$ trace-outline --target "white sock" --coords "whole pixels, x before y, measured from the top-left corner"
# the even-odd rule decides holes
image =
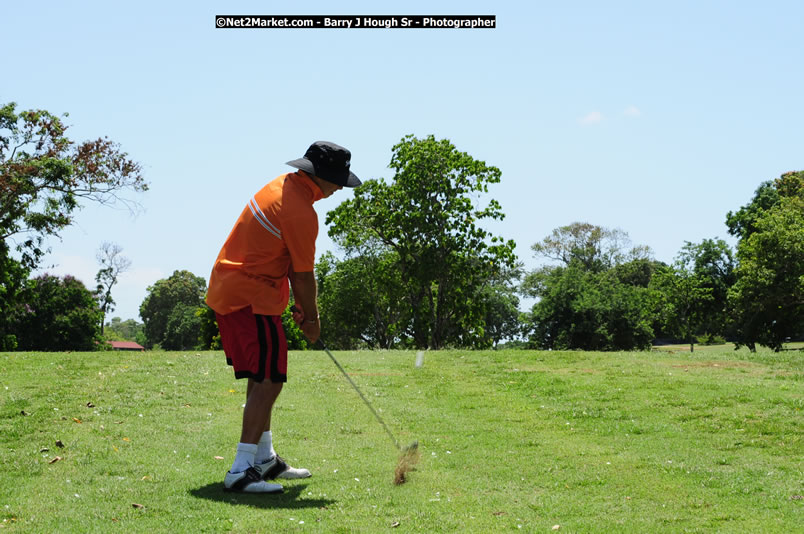
[[[235,459],[230,472],[235,473],[243,472],[250,467],[253,467],[255,460],[255,456],[259,445],[247,443],[239,443],[237,447],[237,451]]]
[[[276,454],[272,444],[272,435],[271,431],[264,431],[258,444],[258,448],[256,453],[255,460],[257,464],[266,462],[271,460]]]

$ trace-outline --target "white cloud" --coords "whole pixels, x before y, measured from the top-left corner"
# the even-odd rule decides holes
[[[597,111],[594,111],[589,113],[585,116],[578,120],[583,125],[590,125],[598,123],[603,120],[603,116],[601,112]]]
[[[632,106],[627,107],[624,112],[625,115],[629,117],[637,117],[641,116],[641,112],[637,107],[632,105]]]

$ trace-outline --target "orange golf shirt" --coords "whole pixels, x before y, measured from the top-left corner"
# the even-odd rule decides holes
[[[263,315],[281,315],[286,308],[289,298],[288,276],[291,269],[296,272],[310,272],[314,270],[315,256],[315,243],[318,231],[318,219],[312,204],[323,197],[321,190],[310,178],[301,173],[287,173],[270,182],[251,198],[235,224],[220,252],[211,273],[206,302],[215,312],[224,315],[251,305],[253,313]]]

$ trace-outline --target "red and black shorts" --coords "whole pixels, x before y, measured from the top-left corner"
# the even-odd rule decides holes
[[[225,315],[216,314],[222,344],[228,364],[233,366],[236,379],[249,378],[262,383],[267,376],[272,383],[287,382],[287,343],[280,316],[253,314],[251,306]]]

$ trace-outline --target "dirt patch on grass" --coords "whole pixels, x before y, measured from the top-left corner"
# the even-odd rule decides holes
[[[691,362],[680,364],[671,364],[671,367],[678,368],[749,368],[756,369],[765,367],[750,362],[738,361],[704,361],[702,362]]]
[[[506,370],[506,372],[512,373],[521,372],[545,372],[546,368],[541,368],[524,366],[523,367],[511,368]]]
[[[780,377],[797,376],[801,374],[797,371],[781,369],[774,369],[764,365],[756,363],[743,361],[699,361],[694,362],[668,364],[673,368],[680,369],[687,371],[698,369],[708,369],[712,370],[727,369],[742,369],[752,376],[761,376]]]
[[[772,371],[766,366],[750,362],[742,361],[696,361],[692,362],[671,364],[671,368],[682,369],[685,371],[696,370],[709,370],[713,371],[720,370],[734,370],[741,369],[753,376],[765,375]]]
[[[541,373],[557,375],[564,375],[580,373],[587,374],[600,374],[603,372],[599,369],[583,368],[568,368],[532,367],[524,366],[522,367],[512,368],[506,369],[506,372],[511,373],[517,373],[521,372],[532,373]]]
[[[572,367],[570,368],[552,368],[541,370],[544,372],[554,375],[562,375],[589,374],[598,375],[602,374],[606,371],[600,369],[584,368],[578,368]]]
[[[349,372],[349,376],[403,376],[403,373],[389,372]]]

